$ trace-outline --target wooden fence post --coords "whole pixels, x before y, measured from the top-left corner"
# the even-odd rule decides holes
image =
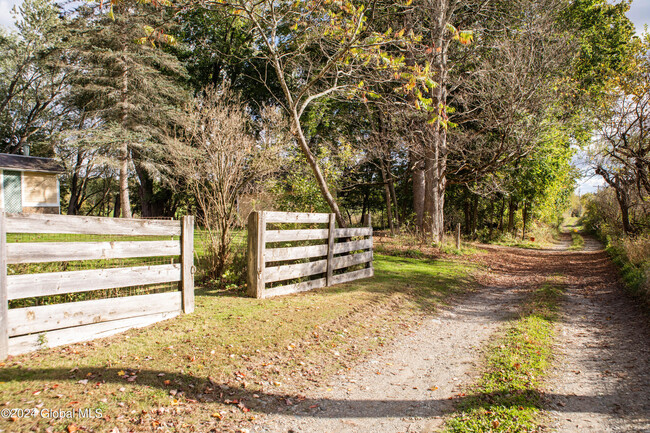
[[[373,252],[374,246],[372,228],[371,214],[369,213],[364,215],[363,220],[363,225],[369,227],[371,230],[369,238],[371,242],[372,247],[370,249],[371,259],[367,264],[367,268],[371,269],[371,275],[369,276],[374,276],[374,254]]]
[[[262,298],[265,287],[264,274],[264,269],[265,265],[264,254],[266,239],[266,220],[264,212],[251,212],[248,219],[248,288],[247,293],[251,296],[257,298]]]
[[[456,248],[459,249],[461,248],[461,225],[462,224],[458,223],[456,229]]]
[[[334,245],[335,237],[336,219],[336,214],[332,213],[329,215],[328,236],[327,270],[326,279],[326,286],[330,286],[332,281],[333,273],[333,263]]]
[[[8,354],[8,307],[7,284],[7,261],[6,238],[6,224],[5,213],[3,210],[0,214],[0,359],[3,360],[7,358]]]
[[[181,233],[181,252],[182,286],[183,312],[187,314],[192,313],[195,307],[194,290],[194,278],[193,274],[194,270],[194,216],[184,216],[182,220]]]

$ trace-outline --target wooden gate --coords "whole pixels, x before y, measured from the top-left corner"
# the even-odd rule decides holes
[[[258,299],[310,290],[373,276],[373,245],[372,230],[369,217],[366,218],[365,227],[349,228],[335,228],[335,214],[278,212],[251,212],[248,222],[248,294]],[[308,224],[313,228],[289,229],[268,228],[268,224],[275,225],[291,224],[295,226]],[[281,281],[283,285],[275,285]]]
[[[182,311],[190,314],[194,309],[193,260],[193,216],[184,217],[182,221],[165,221],[53,215],[25,215],[0,213],[0,358],[29,351],[111,335],[131,328],[145,326],[177,315]],[[159,263],[142,266],[114,267],[117,259],[152,258],[161,258]],[[103,291],[128,287],[145,287],[136,295],[101,298]],[[19,308],[9,308],[9,301],[24,300],[28,298],[48,299],[45,305],[37,305]],[[81,300],[74,302],[56,303],[50,300],[60,295],[74,294],[77,298],[87,299],[88,292],[94,292],[102,299]],[[32,234],[46,241],[7,242],[7,234]],[[7,265],[27,264],[27,272],[7,276]],[[58,272],[40,272],[38,266],[52,262],[59,262]],[[146,288],[171,282],[170,290],[153,294]],[[71,235],[69,241],[49,242],[61,234]],[[64,270],[72,262],[81,263],[81,270]],[[29,268],[33,263],[40,273],[32,273]],[[119,240],[126,235],[128,240]]]

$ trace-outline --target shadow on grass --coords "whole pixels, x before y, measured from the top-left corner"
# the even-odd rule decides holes
[[[64,381],[76,382],[80,380],[87,380],[87,384],[79,384],[80,390],[97,389],[107,383],[122,384],[128,388],[150,387],[168,391],[175,390],[173,399],[178,399],[181,404],[218,403],[226,404],[241,403],[247,408],[259,413],[274,414],[291,412],[293,416],[325,418],[379,418],[413,416],[426,417],[445,415],[456,407],[461,407],[466,410],[479,408],[488,411],[492,408],[524,407],[540,409],[547,399],[565,401],[565,405],[556,409],[560,411],[584,411],[593,412],[605,407],[601,402],[612,397],[605,395],[591,396],[548,394],[542,395],[535,391],[504,391],[466,396],[462,395],[454,398],[431,398],[400,400],[390,399],[379,399],[357,400],[349,399],[305,398],[298,394],[288,394],[265,392],[215,383],[207,377],[199,377],[154,369],[122,372],[116,368],[83,368],[71,370],[58,368],[28,369],[11,367],[0,370],[0,380],[8,383],[37,380],[53,383]],[[137,377],[132,384],[125,377],[131,377],[132,372]],[[581,402],[574,405],[572,401]],[[62,400],[62,405],[68,404]]]

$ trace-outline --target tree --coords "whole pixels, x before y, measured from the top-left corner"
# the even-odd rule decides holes
[[[313,103],[324,98],[355,92],[366,95],[364,74],[373,69],[396,68],[404,66],[402,60],[385,53],[382,48],[395,40],[390,36],[371,31],[368,27],[365,8],[351,3],[325,2],[308,0],[299,2],[266,0],[253,3],[244,0],[219,3],[247,23],[255,37],[252,43],[257,49],[255,56],[259,66],[256,68],[257,78],[283,108],[290,120],[292,134],[313,173],[320,190],[341,227],[345,226],[345,221],[305,133],[303,116]],[[269,85],[269,74],[279,83],[279,90]],[[401,39],[411,38],[403,32],[397,36]]]
[[[67,215],[94,214],[109,215],[113,189],[113,182],[116,176],[115,170],[110,161],[115,156],[111,154],[111,146],[97,146],[95,135],[104,133],[101,128],[95,129],[91,123],[86,129],[76,128],[61,134],[55,145],[55,150],[64,165],[65,171],[61,178],[61,194],[64,202],[67,206]],[[113,208],[114,216],[118,216],[119,206]],[[82,117],[79,121],[83,125],[86,120]]]
[[[634,26],[625,14],[629,11],[631,0],[626,0],[619,2],[609,2],[605,0],[572,0],[561,12],[558,22],[564,25],[566,29],[574,34],[574,39],[578,46],[579,52],[573,63],[573,75],[577,85],[575,89],[577,95],[580,89],[586,92],[589,99],[596,100],[601,96],[609,76],[613,72],[618,73],[624,71],[628,59],[634,50],[631,42],[634,35]],[[583,99],[582,102],[590,102]]]
[[[650,47],[650,35],[645,34],[642,41],[637,41],[634,55],[629,61],[628,66],[624,73],[614,75],[606,86],[606,96],[603,100],[603,106],[597,118],[598,139],[591,147],[591,163],[595,173],[601,176],[608,185],[614,189],[621,213],[621,220],[624,232],[629,234],[637,231],[630,220],[629,210],[636,200],[643,202],[650,196],[650,133],[647,129],[650,125],[650,57],[647,52]]]
[[[472,20],[464,20],[463,15],[469,10],[473,11],[470,15],[479,16],[482,8],[489,2],[481,1],[462,2],[458,0],[424,0],[413,4],[413,11],[408,26],[415,29],[415,33],[423,35],[422,44],[410,52],[411,61],[424,65],[423,70],[428,77],[425,81],[426,86],[420,90],[413,82],[407,84],[407,90],[411,89],[415,98],[415,106],[426,114],[420,129],[421,133],[418,145],[414,147],[414,153],[418,158],[412,165],[414,169],[414,185],[416,214],[422,213],[421,231],[431,234],[434,242],[441,242],[444,230],[444,200],[447,183],[447,165],[448,155],[447,132],[450,125],[448,118],[448,94],[451,87],[450,72],[453,62],[449,57],[452,44],[456,40],[465,46],[472,41],[473,35],[471,31],[459,31],[454,25],[461,21],[466,28],[473,26]]]
[[[231,230],[237,221],[237,204],[242,194],[259,186],[262,179],[277,169],[279,153],[283,146],[284,137],[278,134],[278,125],[282,125],[283,119],[278,110],[271,108],[264,109],[262,118],[258,120],[259,140],[255,139],[250,130],[250,118],[247,107],[227,88],[220,90],[214,87],[208,87],[197,97],[190,108],[184,135],[172,148],[171,159],[175,173],[193,195],[200,211],[202,226],[206,229],[208,237],[209,277],[220,278],[230,256]]]
[[[40,145],[41,149],[35,149],[37,154],[50,156],[52,152],[51,143],[47,141],[49,130],[56,130],[58,123],[66,114],[66,107],[61,103],[69,84],[69,71],[66,64],[66,51],[69,35],[57,5],[50,0],[25,0],[15,13],[17,33],[0,32],[0,104],[0,145],[3,153],[18,153],[25,144]]]
[[[189,98],[181,82],[186,71],[175,57],[158,48],[157,44],[171,43],[175,39],[152,27],[152,9],[144,5],[124,5],[114,6],[116,12],[113,18],[105,14],[96,15],[92,8],[82,7],[76,20],[74,31],[78,34],[80,43],[75,47],[79,58],[76,67],[71,103],[84,113],[84,117],[91,119],[101,119],[101,124],[95,126],[92,135],[95,146],[115,150],[119,174],[120,204],[122,217],[131,218],[131,206],[128,181],[131,161],[140,181],[141,201],[144,206],[151,196],[153,185],[150,175],[159,173],[159,162],[165,153],[163,146],[166,135],[177,121],[181,104]]]

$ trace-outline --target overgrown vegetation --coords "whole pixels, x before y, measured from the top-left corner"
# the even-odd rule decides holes
[[[238,225],[243,225],[237,210],[238,202],[245,193],[253,193],[263,179],[276,170],[285,140],[276,132],[285,130],[282,117],[275,109],[268,107],[262,111],[259,130],[264,139],[256,141],[250,132],[248,110],[239,97],[227,88],[221,90],[212,87],[204,89],[202,95],[196,97],[187,115],[184,136],[172,143],[169,156],[177,184],[186,189],[194,199],[200,218],[199,223],[206,238],[203,264],[205,272],[210,279],[220,278],[231,258],[232,230]]]
[[[598,134],[588,149],[589,163],[595,174],[601,177],[606,186],[595,193],[583,197],[584,220],[585,227],[599,236],[620,268],[622,275],[631,291],[650,303],[650,158],[650,136],[648,132],[648,118],[650,106],[650,58],[647,51],[650,46],[650,35],[644,34],[627,46],[628,55],[622,58],[624,67],[619,73],[609,77],[604,89],[601,107],[596,112],[595,124]]]
[[[560,228],[554,225],[550,225],[542,220],[538,220],[533,222],[527,232],[525,237],[521,233],[513,234],[508,232],[496,233],[491,237],[479,238],[480,241],[492,243],[499,245],[530,249],[541,249],[550,247],[557,243],[560,233]]]
[[[620,269],[621,275],[630,291],[650,305],[650,216],[648,202],[637,202],[631,210],[629,224],[638,228],[636,233],[626,233],[621,219],[621,211],[613,188],[608,188],[583,197],[584,207],[584,214],[582,220],[586,229],[597,235],[605,245],[607,251]]]
[[[554,323],[557,319],[558,307],[563,292],[561,278],[554,277],[534,292],[524,306],[519,318],[505,325],[501,333],[490,343],[486,353],[484,370],[477,382],[459,400],[456,411],[446,423],[445,432],[451,433],[486,432],[539,432],[540,414],[543,408],[541,383],[553,357]]]

